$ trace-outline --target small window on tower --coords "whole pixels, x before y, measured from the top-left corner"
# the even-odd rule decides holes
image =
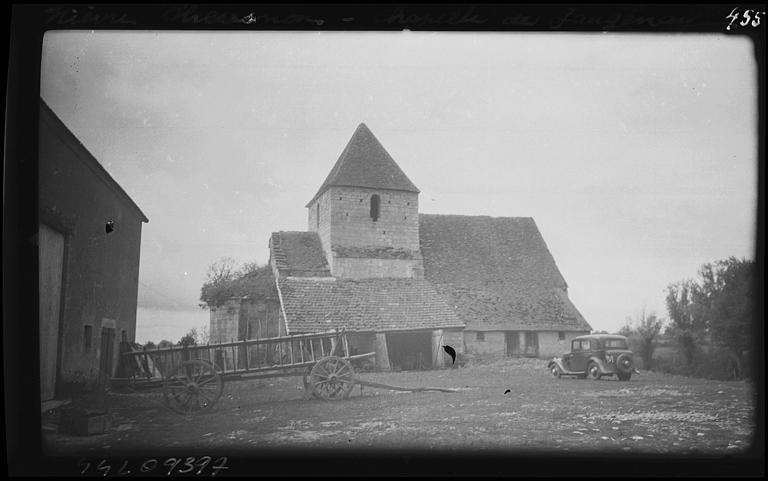
[[[379,195],[375,194],[371,196],[370,203],[370,215],[374,222],[379,218],[380,199]]]

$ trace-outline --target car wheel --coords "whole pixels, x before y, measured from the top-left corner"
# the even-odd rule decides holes
[[[554,378],[560,379],[562,377],[562,373],[560,369],[557,365],[552,365],[550,371]]]
[[[631,377],[631,373],[625,373],[627,374],[619,373],[617,376],[619,381],[629,381]]]
[[[594,380],[598,380],[600,379],[602,375],[601,376],[600,370],[597,364],[593,362],[590,362],[587,367],[587,374],[590,379]]]

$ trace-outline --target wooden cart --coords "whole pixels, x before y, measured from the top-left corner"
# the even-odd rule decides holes
[[[341,330],[225,343],[138,350],[123,348],[118,372],[126,376],[113,378],[113,385],[126,384],[135,390],[162,387],[167,406],[176,412],[187,415],[210,410],[222,396],[225,379],[232,380],[300,375],[304,377],[304,386],[309,396],[326,400],[347,399],[353,388],[356,380],[353,362],[375,356],[375,352],[351,355],[345,331]]]

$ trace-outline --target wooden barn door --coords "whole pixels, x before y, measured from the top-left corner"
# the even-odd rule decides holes
[[[519,335],[517,331],[506,331],[505,335],[506,353],[507,357],[520,357],[520,348]]]
[[[102,327],[100,351],[100,387],[104,388],[108,386],[112,376],[115,340],[115,329],[110,327]]]
[[[54,398],[56,384],[60,321],[64,244],[64,234],[40,223],[38,236],[39,246],[39,317],[40,377],[41,401],[49,400]]]
[[[529,331],[525,333],[525,344],[526,350],[525,355],[528,357],[537,357],[539,352],[538,339],[538,333],[536,332]]]

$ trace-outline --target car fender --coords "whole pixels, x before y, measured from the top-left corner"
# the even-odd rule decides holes
[[[553,365],[555,365],[563,372],[567,372],[567,370],[565,369],[561,358],[553,358],[548,364],[546,368],[551,369]]]
[[[597,364],[601,374],[613,374],[614,372],[612,369],[608,368],[607,363],[603,360],[599,358],[595,357],[591,357],[588,361],[587,364],[588,366],[589,362],[593,362]]]

